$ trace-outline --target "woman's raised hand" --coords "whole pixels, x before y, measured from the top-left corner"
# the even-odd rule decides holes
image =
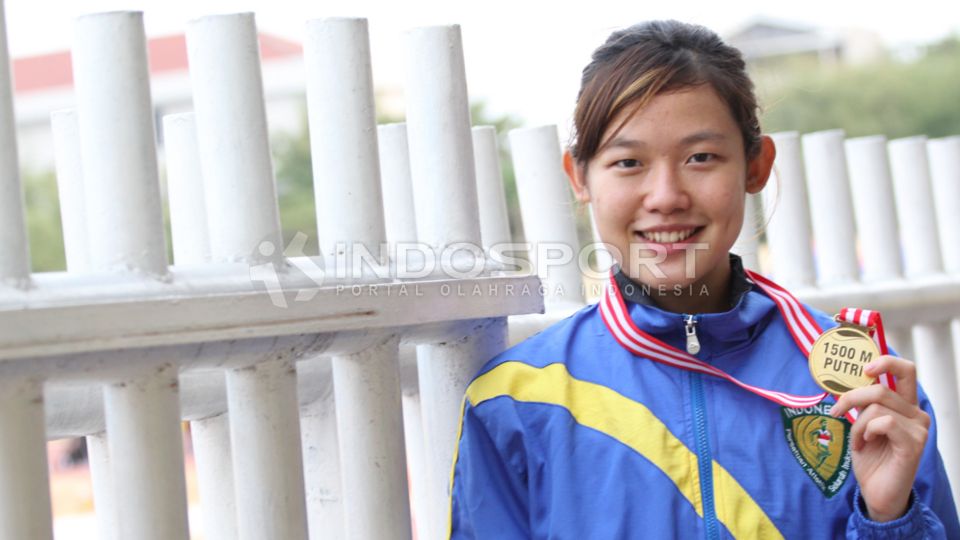
[[[930,417],[918,404],[916,368],[914,362],[885,354],[864,367],[866,375],[875,376],[887,372],[896,377],[896,391],[879,384],[858,388],[843,394],[832,409],[831,415],[839,417],[855,407],[860,409],[860,414],[850,432],[853,455],[853,469],[870,519],[880,522],[891,521],[904,515],[908,509],[910,496],[931,423]]]

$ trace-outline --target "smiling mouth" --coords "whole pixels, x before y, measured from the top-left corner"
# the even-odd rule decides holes
[[[635,231],[634,235],[640,239],[647,242],[663,244],[670,244],[682,242],[700,232],[704,227],[701,226],[679,231]]]

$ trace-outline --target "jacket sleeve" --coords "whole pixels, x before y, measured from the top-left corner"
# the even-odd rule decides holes
[[[451,494],[450,539],[498,539],[529,538],[528,495],[526,485],[525,460],[522,433],[514,411],[509,406],[512,400],[501,398],[484,402],[475,407],[467,401],[464,405],[458,448],[453,467]]]
[[[866,515],[866,508],[858,486],[854,500],[854,511],[848,520],[847,529],[847,539],[960,539],[960,524],[942,459],[937,449],[937,424],[931,404],[922,389],[918,388],[918,395],[921,407],[932,417],[927,441],[914,484],[907,513],[902,517],[890,522],[881,523],[870,520]]]

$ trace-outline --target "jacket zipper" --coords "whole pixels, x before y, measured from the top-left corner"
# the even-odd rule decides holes
[[[690,373],[691,390],[694,422],[696,451],[697,455],[705,536],[707,540],[719,539],[719,526],[715,511],[712,475],[712,457],[709,440],[708,420],[702,379],[700,373]],[[696,333],[697,317],[688,314],[685,318],[685,331],[687,339],[687,349],[690,354],[696,354],[701,349]]]
[[[697,318],[693,315],[685,315],[685,322],[686,349],[689,354],[694,355],[698,353],[701,348],[699,340],[696,334],[696,330]]]

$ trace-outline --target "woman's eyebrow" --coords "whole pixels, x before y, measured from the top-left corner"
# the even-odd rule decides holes
[[[710,141],[722,142],[728,139],[727,135],[717,131],[709,130],[704,130],[687,136],[680,140],[680,144],[687,146],[701,142]],[[644,148],[647,144],[640,140],[618,135],[606,143],[602,145],[602,150],[607,150],[619,148],[635,149]]]
[[[621,136],[616,136],[603,145],[603,149],[624,148],[632,149],[645,147],[647,144],[640,140]]]
[[[727,135],[720,132],[709,130],[705,130],[688,135],[681,140],[681,144],[688,145],[699,143],[699,142],[712,141],[722,142],[727,139]]]

